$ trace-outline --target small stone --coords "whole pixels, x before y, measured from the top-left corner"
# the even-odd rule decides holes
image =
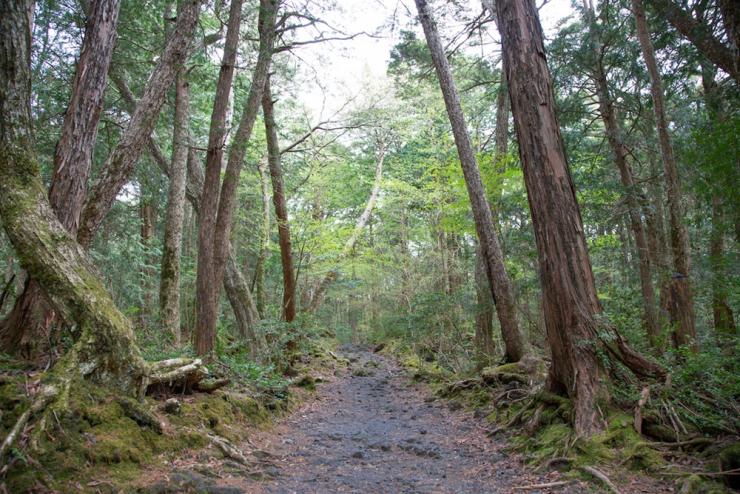
[[[173,415],[179,415],[181,412],[182,406],[179,400],[175,398],[170,398],[165,401],[163,406],[163,410],[168,414]]]
[[[352,454],[352,458],[361,459],[365,458],[364,457],[364,454],[360,451],[358,451]]]

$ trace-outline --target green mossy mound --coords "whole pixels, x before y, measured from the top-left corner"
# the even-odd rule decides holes
[[[113,486],[130,482],[139,476],[143,468],[182,454],[187,450],[200,449],[209,446],[208,433],[216,434],[234,442],[244,439],[246,427],[263,424],[269,420],[271,413],[263,402],[247,394],[223,391],[179,397],[181,408],[178,414],[165,414],[159,401],[149,397],[142,403],[126,398],[114,398],[105,389],[78,382],[72,388],[64,410],[58,407],[48,411],[32,432],[27,445],[22,449],[12,450],[5,482],[9,492],[51,491],[68,492],[99,492],[88,485],[101,487],[95,480],[103,480]],[[20,382],[6,382],[0,389],[0,399],[2,431],[5,435],[29,404]],[[273,409],[279,411],[288,409],[290,400],[270,400]]]

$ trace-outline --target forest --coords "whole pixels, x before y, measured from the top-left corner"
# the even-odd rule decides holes
[[[740,289],[740,3],[730,0],[52,0],[1,0],[0,5],[0,476],[0,493],[291,493],[372,492],[509,493],[727,493],[740,489],[740,349],[737,324]]]

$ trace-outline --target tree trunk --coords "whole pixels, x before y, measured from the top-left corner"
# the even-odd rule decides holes
[[[552,356],[547,385],[548,390],[567,394],[573,399],[575,411],[574,427],[577,435],[587,436],[602,430],[605,425],[597,406],[599,398],[608,398],[607,377],[598,353],[601,306],[597,297],[595,284],[587,249],[581,216],[555,112],[555,101],[550,74],[546,62],[543,36],[534,0],[497,0],[497,13],[513,114],[539,257],[539,268],[546,333]],[[665,371],[630,349],[611,325],[607,327],[612,334],[601,342],[607,351],[637,373],[663,375]]]
[[[264,268],[269,248],[270,234],[271,200],[270,195],[270,178],[268,172],[269,165],[266,160],[261,160],[258,166],[260,181],[262,201],[262,222],[260,232],[260,238],[259,251],[254,271],[252,287],[252,290],[255,295],[258,312],[264,316],[266,308],[266,294],[264,284]]]
[[[155,210],[151,199],[140,198],[139,211],[141,223],[140,234],[140,241],[143,248],[143,259],[145,267],[141,271],[141,288],[142,292],[141,301],[141,305],[139,313],[139,326],[142,328],[148,328],[152,305],[152,281],[155,275],[151,267],[152,263],[150,258],[151,244],[154,236]]]
[[[649,253],[645,231],[640,213],[641,209],[638,199],[637,186],[634,182],[632,169],[627,160],[628,151],[623,140],[624,132],[617,118],[616,112],[609,91],[607,76],[603,63],[602,52],[603,46],[595,28],[595,13],[587,5],[585,16],[593,46],[593,77],[596,85],[600,114],[605,127],[607,139],[620,175],[621,182],[624,187],[630,225],[633,232],[638,261],[640,283],[643,301],[644,319],[649,343],[654,350],[660,351],[660,327],[655,293],[653,287]]]
[[[202,0],[184,0],[179,7],[176,25],[154,70],[148,80],[143,93],[135,109],[127,126],[103,167],[103,171],[88,195],[83,211],[77,236],[79,242],[86,248],[90,246],[100,225],[113,204],[117,195],[129,179],[145,145],[147,144],[165,99],[167,91],[176,77],[176,73],[185,61],[197,21]]]
[[[232,0],[230,8],[222,60],[211,117],[203,186],[199,211],[199,227],[196,290],[196,331],[194,335],[194,345],[197,355],[206,355],[212,351],[215,339],[215,328],[218,315],[218,302],[221,282],[214,271],[215,249],[214,237],[216,224],[223,158],[227,139],[226,119],[228,111],[229,95],[232,89],[241,20],[242,0]]]
[[[187,77],[184,70],[180,69],[176,77],[175,106],[173,132],[172,155],[169,178],[168,199],[166,215],[161,270],[160,295],[159,293],[160,313],[163,329],[171,334],[176,347],[181,346],[180,311],[180,268],[187,173],[187,164],[189,149],[189,133],[188,129],[189,111],[189,91]]]
[[[664,167],[668,201],[671,244],[674,272],[671,283],[671,292],[676,298],[671,305],[674,312],[671,317],[676,323],[674,331],[676,345],[688,345],[694,351],[698,351],[695,323],[692,289],[689,277],[690,273],[690,251],[688,234],[683,224],[684,210],[682,206],[678,172],[668,131],[667,119],[665,114],[662,81],[658,68],[641,0],[631,0],[637,28],[638,37],[651,82],[651,91],[662,160]]]
[[[486,269],[501,328],[505,349],[505,360],[513,362],[520,360],[524,353],[524,345],[517,321],[515,302],[510,280],[506,271],[490,208],[482,182],[455,85],[447,59],[434,22],[431,16],[426,0],[416,0],[419,16],[436,71],[444,98],[470,200],[477,233],[486,264]]]
[[[224,278],[224,286],[235,317],[240,335],[247,335],[255,333],[255,325],[259,318],[248,284],[239,271],[238,264],[233,256],[233,247],[229,241],[231,253],[226,266],[228,279]],[[203,166],[198,161],[195,149],[191,147],[188,152],[187,166],[188,170],[185,194],[192,207],[195,214],[199,215],[204,178]],[[154,140],[150,138],[148,142],[148,148],[158,166],[165,176],[170,177],[169,165],[163,154]],[[112,79],[129,109],[136,108],[136,103],[134,97],[122,78],[114,75]],[[253,347],[259,345],[259,340],[250,341]]]
[[[215,343],[219,293],[229,254],[229,242],[236,197],[236,190],[247,147],[258,111],[271,59],[275,34],[275,23],[277,8],[277,0],[260,0],[259,18],[258,25],[260,36],[259,52],[247,101],[231,145],[224,178],[219,195],[219,183],[222,164],[222,149],[225,144],[225,129],[220,128],[224,125],[233,70],[234,58],[229,52],[236,49],[236,44],[229,45],[230,34],[238,40],[238,23],[234,26],[235,34],[227,33],[227,44],[230,48],[224,50],[224,59],[213,110],[200,217],[199,246],[197,280],[197,328],[194,344],[197,355],[207,355],[211,353]],[[231,14],[229,22],[231,31]]]
[[[279,242],[283,272],[283,317],[286,322],[292,322],[296,315],[295,295],[296,291],[296,280],[294,275],[292,250],[286,197],[281,164],[280,150],[273,108],[273,104],[269,76],[268,76],[262,98],[262,103],[267,142],[268,160],[273,191],[273,200],[278,226]]]
[[[475,259],[475,273],[477,306],[476,317],[475,336],[478,359],[483,365],[491,363],[495,356],[495,345],[493,339],[493,327],[492,323],[493,315],[493,306],[488,285],[485,268],[485,261],[481,252],[480,246],[477,245]]]
[[[0,213],[6,233],[18,256],[21,264],[40,283],[55,309],[67,320],[77,323],[83,334],[57,366],[65,378],[86,378],[129,394],[139,393],[146,379],[147,365],[141,357],[129,321],[119,312],[105,288],[96,275],[91,262],[81,247],[58,219],[47,198],[34,153],[34,143],[31,130],[30,57],[31,38],[30,23],[33,2],[18,0],[0,3],[0,92],[3,96],[0,100]]]
[[[731,342],[737,333],[733,313],[728,301],[728,295],[726,275],[727,268],[724,253],[724,235],[723,212],[720,198],[715,195],[712,199],[712,227],[710,237],[709,253],[712,270],[712,304],[713,320],[715,331],[721,340]]]
[[[677,31],[694,45],[707,59],[730,75],[736,82],[740,84],[740,63],[737,52],[714,36],[710,27],[705,23],[697,20],[688,12],[671,0],[649,0],[649,4],[653,6],[661,16],[665,18]],[[642,18],[645,19],[643,3],[638,0],[637,5],[633,0],[632,7],[637,19],[639,11]],[[638,31],[638,37],[645,36]]]
[[[52,207],[64,227],[72,234],[76,234],[83,202],[85,198],[98,126],[102,109],[108,69],[116,38],[116,29],[120,4],[119,0],[97,0],[87,9],[88,13],[84,39],[72,86],[72,93],[55,152],[49,199]],[[0,325],[0,348],[3,352],[28,357],[35,353],[39,342],[48,340],[49,327],[54,319],[54,314],[35,280],[28,278],[24,289],[7,318]]]
[[[379,138],[376,146],[378,146],[375,164],[375,176],[372,190],[363,212],[356,222],[353,232],[345,244],[337,262],[339,262],[348,256],[352,251],[362,231],[365,227],[373,210],[380,191],[383,167],[386,151],[386,144]],[[315,313],[321,305],[327,289],[338,277],[339,273],[337,268],[332,268],[317,286],[310,303],[307,308],[307,312]]]

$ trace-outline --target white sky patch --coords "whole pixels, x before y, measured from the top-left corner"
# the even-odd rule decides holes
[[[341,0],[339,8],[324,15],[324,19],[347,34],[363,32],[372,33],[373,37],[362,35],[350,40],[332,41],[301,47],[296,51],[301,67],[299,74],[304,83],[300,100],[315,120],[333,113],[350,99],[361,94],[367,86],[384,81],[391,50],[398,41],[400,29],[409,29],[412,24],[412,15],[417,15],[413,0]],[[553,36],[560,21],[574,12],[570,0],[550,0],[540,9],[540,17],[546,37]],[[471,12],[481,12],[481,4],[479,0],[468,0]],[[498,48],[489,43],[490,48],[498,52]],[[418,36],[423,39],[420,29],[417,25]]]

